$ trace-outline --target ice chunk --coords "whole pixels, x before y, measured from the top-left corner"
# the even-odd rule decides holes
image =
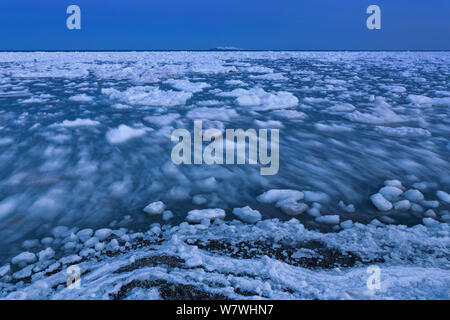
[[[401,200],[397,202],[394,205],[395,210],[404,211],[409,210],[411,208],[411,204],[409,200]]]
[[[232,212],[235,215],[243,221],[249,223],[254,223],[261,220],[261,215],[259,211],[255,210],[254,210],[248,206],[246,206],[242,208],[234,208]]]
[[[71,101],[78,102],[91,102],[93,99],[94,98],[85,94],[79,94],[69,97],[70,102]]]
[[[286,200],[282,200],[277,202],[276,207],[278,207],[285,213],[289,215],[294,216],[298,215],[304,212],[308,209],[308,205],[304,203],[299,203],[288,199]]]
[[[289,92],[283,91],[272,93],[267,92],[260,88],[254,88],[249,90],[241,89],[236,89],[230,92],[226,93],[221,93],[220,96],[226,96],[237,97],[236,102],[239,106],[248,107],[254,107],[258,110],[265,110],[280,109],[289,108],[298,105],[298,98]]]
[[[82,230],[81,230],[76,234],[78,238],[81,242],[86,242],[92,235],[94,230],[87,228]]]
[[[349,229],[353,227],[353,221],[351,220],[348,220],[341,222],[340,225],[342,229]]]
[[[170,85],[174,88],[182,91],[194,93],[202,91],[204,88],[208,88],[212,86],[207,83],[203,82],[192,82],[188,80],[182,79],[173,80],[175,79],[170,79],[163,82]]]
[[[314,208],[311,208],[307,210],[307,214],[313,217],[317,217],[321,216],[320,211],[318,208],[312,207]]]
[[[0,268],[0,278],[3,277],[8,274],[11,270],[11,268],[9,264],[7,264],[1,267]]]
[[[339,208],[340,208],[345,211],[349,213],[351,213],[355,212],[355,208],[353,204],[344,205],[346,204],[341,200],[340,200],[338,204]]]
[[[197,108],[191,110],[187,112],[186,117],[190,119],[197,120],[201,119],[212,120],[225,121],[229,121],[233,118],[238,117],[238,113],[235,110],[226,108],[201,107]]]
[[[408,127],[403,126],[401,127],[376,127],[376,131],[389,136],[398,137],[429,137],[432,135],[431,134],[428,130],[420,128]]]
[[[386,186],[382,188],[378,191],[388,200],[391,201],[395,199],[400,196],[403,192],[402,190],[396,187],[390,186]]]
[[[189,211],[187,217],[187,221],[193,223],[201,223],[203,219],[204,220],[210,220],[221,219],[225,218],[225,212],[223,209],[217,208],[214,208],[210,209],[205,209],[197,210],[199,209]]]
[[[171,212],[173,211],[167,210],[163,212],[162,219],[165,221],[167,221],[173,218],[174,214]]]
[[[142,136],[146,133],[146,130],[142,128],[135,129],[123,124],[118,127],[119,128],[111,129],[106,133],[106,139],[112,144],[119,144],[124,142],[130,139]]]
[[[424,200],[420,202],[421,205],[427,208],[438,208],[439,206],[439,201],[433,200]]]
[[[340,221],[339,215],[324,215],[326,216],[322,216],[315,218],[315,221],[319,223],[330,224],[339,224],[339,220]]]
[[[208,200],[202,195],[194,195],[192,201],[192,203],[198,205],[202,205],[206,203],[207,203]]]
[[[371,196],[370,199],[375,207],[380,211],[388,211],[392,209],[392,203],[385,199],[383,195],[379,193],[378,193]]]
[[[428,227],[433,227],[439,225],[439,222],[431,218],[423,218],[422,220],[424,225]]]
[[[385,186],[389,186],[399,188],[397,189],[405,190],[405,188],[403,186],[401,181],[393,179],[394,180],[385,180],[384,182]]]
[[[95,232],[94,236],[101,241],[103,241],[109,237],[112,233],[112,230],[108,228],[101,228],[103,229],[99,229]]]
[[[39,261],[45,261],[54,257],[55,253],[55,252],[51,247],[45,248],[47,249],[42,250],[38,253]]]
[[[126,91],[122,92],[112,88],[105,88],[101,90],[102,94],[108,95],[110,99],[117,100],[126,104],[134,105],[157,106],[170,107],[180,105],[184,105],[188,99],[192,98],[192,93],[188,92],[168,90],[169,91],[163,91],[156,87],[148,86],[138,86],[129,88]]]
[[[437,216],[435,212],[431,209],[429,209],[425,211],[424,216],[426,217],[433,218],[437,218]]]
[[[409,189],[404,193],[404,197],[412,202],[420,202],[424,200],[424,196],[423,195],[419,190],[415,189]]]
[[[257,201],[263,203],[272,203],[288,199],[295,202],[296,201],[302,200],[304,197],[304,193],[300,191],[288,189],[272,189],[266,192],[265,192],[257,197]]]
[[[440,190],[439,189],[436,193],[436,196],[442,201],[448,204],[450,203],[450,196],[447,192]]]
[[[160,201],[155,201],[157,202],[153,202],[148,205],[143,209],[144,211],[145,212],[151,215],[158,215],[162,214],[165,208],[166,207],[164,203]]]
[[[37,259],[35,254],[31,252],[23,252],[18,255],[12,258],[11,263],[14,265],[18,265],[19,267],[23,267],[29,264],[36,262]]]
[[[54,124],[57,126],[65,127],[69,127],[88,126],[96,126],[100,124],[100,122],[94,120],[88,119],[82,119],[78,118],[76,119],[71,121],[69,120],[65,120],[61,123]]]
[[[22,244],[23,248],[27,249],[28,250],[38,246],[39,244],[39,240],[35,239],[31,240],[25,240]]]
[[[63,238],[67,236],[69,232],[69,229],[65,226],[58,226],[54,228],[53,228],[51,232],[52,232],[52,235],[57,238]]]

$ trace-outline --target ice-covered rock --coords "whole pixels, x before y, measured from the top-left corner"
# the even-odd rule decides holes
[[[261,215],[259,211],[253,209],[248,206],[244,206],[246,207],[238,208],[234,208],[232,212],[233,214],[243,221],[249,223],[254,223],[261,220]]]
[[[145,212],[151,215],[158,215],[162,214],[166,207],[164,203],[161,201],[155,201],[157,202],[153,202],[148,205],[143,209],[144,211]]]
[[[331,224],[336,225],[334,224],[339,224],[340,219],[339,215],[327,215],[323,216],[317,217],[315,219],[316,222],[321,223],[327,224]]]
[[[210,209],[200,209],[202,210],[197,209],[189,211],[186,219],[188,222],[195,223],[201,223],[203,219],[204,220],[210,220],[221,219],[225,218],[225,214],[226,215],[224,210],[219,208],[212,208]]]
[[[411,204],[409,200],[401,200],[397,202],[394,205],[395,210],[404,211],[409,210],[411,208]]]
[[[389,201],[392,201],[399,197],[403,192],[402,190],[396,187],[392,186],[385,186],[379,190],[379,193],[383,195],[383,197]]]
[[[448,204],[450,204],[450,194],[447,193],[447,192],[440,190],[439,189],[436,193],[436,196],[442,201]]]
[[[388,211],[392,209],[392,203],[387,200],[382,194],[378,193],[371,196],[370,199],[374,206],[380,211]]]
[[[405,190],[404,197],[407,199],[412,202],[418,203],[424,200],[424,196],[419,190],[415,189],[408,189],[406,192]]]

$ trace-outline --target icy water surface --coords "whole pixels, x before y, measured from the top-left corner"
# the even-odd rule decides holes
[[[225,210],[227,219],[235,218],[231,209],[248,205],[260,211],[264,218],[292,219],[273,204],[257,202],[256,197],[269,189],[290,189],[315,192],[307,202],[309,208],[321,206],[321,215],[339,215],[341,222],[348,219],[366,224],[385,215],[383,223],[417,225],[425,217],[443,222],[448,222],[449,203],[437,197],[436,191],[450,191],[450,84],[450,52],[351,52],[175,52],[31,53],[0,53],[0,262],[21,251],[22,240],[46,237],[55,226],[62,225],[75,228],[123,227],[133,230],[146,230],[154,222],[176,224],[184,220],[188,210],[219,207]],[[202,120],[205,128],[278,128],[280,132],[280,169],[276,176],[261,176],[256,165],[187,165],[175,166],[171,161],[171,132],[178,128],[193,129],[193,120]],[[420,190],[426,200],[438,200],[438,207],[417,202],[415,210],[379,212],[368,198],[392,179],[400,180],[404,187]],[[162,201],[175,217],[167,222],[143,213],[143,207],[154,201]],[[306,212],[296,217],[309,229],[330,231],[332,227]],[[423,215],[431,206],[436,216]],[[129,133],[121,131],[123,124],[133,129]],[[354,211],[338,204],[353,205]]]

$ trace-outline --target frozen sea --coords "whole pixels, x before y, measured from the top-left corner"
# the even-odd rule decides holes
[[[0,57],[0,297],[42,299],[230,298],[315,299],[389,298],[406,299],[450,299],[450,109],[450,52],[1,52]],[[275,128],[280,132],[279,173],[272,176],[261,176],[259,165],[176,165],[171,162],[172,131],[183,127],[192,132],[194,120],[202,120],[204,128],[230,129]],[[82,271],[82,290],[66,289],[67,267],[76,263]],[[367,267],[375,265],[381,269],[381,289],[367,290]],[[153,215],[143,210],[153,202]]]

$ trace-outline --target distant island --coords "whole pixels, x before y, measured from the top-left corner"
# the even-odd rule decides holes
[[[209,50],[214,51],[241,51],[245,49],[239,48],[238,48],[230,46],[218,46],[220,47],[216,47],[212,49]]]

